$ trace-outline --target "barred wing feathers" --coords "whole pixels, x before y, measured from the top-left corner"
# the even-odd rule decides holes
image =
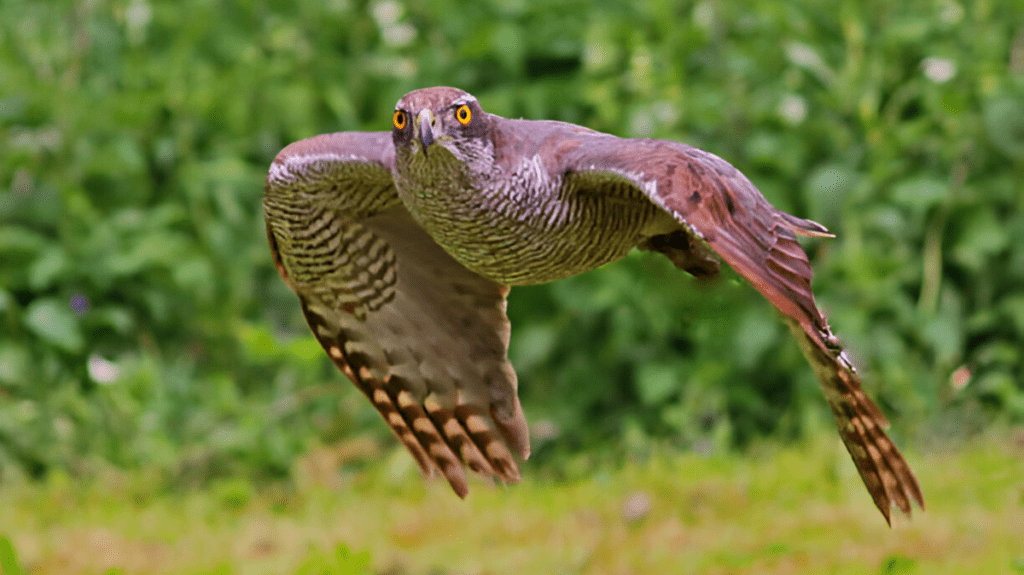
[[[400,203],[392,180],[393,152],[390,133],[343,133],[320,135],[286,147],[273,162],[266,184],[264,208],[270,249],[283,280],[297,293],[307,323],[333,362],[366,395],[428,476],[438,468],[458,495],[465,496],[469,488],[463,466],[505,482],[518,482],[520,475],[512,451],[524,458],[530,453],[526,421],[516,394],[517,378],[507,359],[509,324],[505,314],[507,288],[476,275],[457,263],[418,226]]]
[[[877,507],[889,523],[892,505],[909,515],[913,499],[923,508],[923,498],[917,480],[894,444],[882,430],[889,424],[875,404],[863,392],[860,379],[816,304],[811,291],[812,271],[805,253],[796,240],[796,235],[831,236],[823,226],[776,210],[738,170],[715,155],[671,141],[623,139],[562,125],[566,128],[540,142],[541,156],[550,158],[549,168],[575,189],[597,193],[610,182],[630,182],[653,202],[674,216],[686,229],[695,252],[705,244],[766,297],[781,312],[817,376],[836,419],[838,431]]]

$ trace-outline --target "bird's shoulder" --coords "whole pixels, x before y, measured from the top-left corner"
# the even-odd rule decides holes
[[[349,131],[322,134],[294,142],[281,150],[274,159],[270,169],[268,181],[293,179],[297,173],[320,169],[328,172],[361,164],[383,168],[389,172],[393,167],[395,154],[390,132],[365,132]]]
[[[684,163],[698,164],[719,174],[731,176],[736,170],[729,163],[712,154],[678,141],[665,139],[623,137],[571,123],[551,120],[508,119],[492,115],[492,133],[498,164],[512,170],[525,159],[539,158],[552,173],[613,170],[643,167],[649,170],[657,166]]]

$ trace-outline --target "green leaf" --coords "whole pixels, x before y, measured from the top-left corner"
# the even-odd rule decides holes
[[[11,343],[5,342],[0,345],[0,382],[12,386],[21,386],[26,385],[29,381],[29,377],[30,355],[25,347]]]
[[[958,317],[951,314],[941,314],[924,323],[921,334],[930,342],[935,354],[937,363],[949,365],[959,360],[961,351],[963,347],[963,331]]]
[[[63,249],[58,246],[53,246],[43,252],[30,267],[28,271],[29,287],[36,291],[41,291],[51,286],[68,268],[68,258]]]
[[[336,557],[338,561],[339,570],[339,574],[352,575],[363,575],[369,572],[370,563],[371,561],[370,552],[366,550],[354,553],[345,543],[338,543],[335,550]]]
[[[986,265],[989,258],[1009,246],[1010,238],[1006,229],[997,219],[993,211],[980,209],[971,214],[960,235],[959,240],[953,250],[954,257],[961,263],[974,271],[981,271]]]
[[[8,537],[4,536],[0,536],[0,565],[3,575],[22,575],[24,572],[19,563],[17,557],[16,552],[12,543]]]
[[[680,386],[680,376],[683,372],[678,365],[670,363],[656,363],[652,362],[640,365],[636,371],[636,384],[641,401],[647,405],[655,405],[665,400],[678,390]]]
[[[880,573],[883,575],[902,575],[912,573],[915,569],[917,564],[915,560],[909,557],[899,554],[895,554],[884,560]]]
[[[549,323],[535,323],[523,326],[520,330],[514,331],[512,337],[512,345],[510,349],[510,356],[517,369],[525,371],[539,365],[550,356],[553,348],[556,344],[556,333]]]
[[[762,353],[771,347],[779,338],[779,328],[780,324],[776,318],[772,316],[764,306],[759,306],[748,311],[743,317],[735,336],[736,361],[742,366],[748,368],[753,367],[761,358]]]
[[[5,259],[11,257],[12,254],[34,254],[43,250],[49,243],[44,236],[38,233],[19,226],[5,224],[0,227],[0,254],[3,254]]]
[[[1021,102],[1021,96],[996,99],[986,104],[983,112],[985,125],[990,140],[995,148],[1007,156],[1016,159],[1024,159],[1024,106]]]
[[[949,190],[949,184],[945,181],[930,177],[924,176],[906,180],[893,185],[892,197],[893,201],[906,207],[916,210],[923,210],[941,203],[947,195]]]
[[[217,284],[217,278],[210,261],[204,258],[194,257],[173,263],[173,275],[175,282],[185,290],[195,295],[196,299],[204,302],[211,301],[214,296],[214,290]]]
[[[254,361],[259,362],[263,362],[275,358],[279,353],[280,347],[267,326],[251,324],[241,324],[236,329],[236,333],[238,338],[241,342],[248,357]]]
[[[127,334],[137,327],[134,315],[130,308],[115,304],[93,308],[90,314],[90,321],[97,325],[102,325],[110,328],[116,333],[123,335]]]
[[[324,357],[324,351],[318,340],[312,335],[296,338],[287,344],[285,348],[287,355],[301,362],[309,362]]]
[[[80,329],[79,320],[71,310],[68,304],[54,298],[45,298],[33,301],[26,309],[23,321],[27,328],[48,343],[69,352],[78,353],[84,349],[84,339]]]
[[[829,224],[837,222],[847,197],[857,180],[857,174],[848,167],[841,164],[829,164],[818,167],[807,177],[805,185],[805,194],[810,202],[810,216],[817,221]]]
[[[1024,295],[1019,294],[1016,294],[1005,297],[1000,304],[1001,311],[1008,317],[1019,335],[1024,336]]]
[[[977,378],[973,385],[975,392],[980,395],[989,397],[1003,403],[1009,402],[1018,392],[1012,375],[1003,370],[998,371],[991,371],[983,374]]]
[[[318,549],[312,551],[295,572],[298,575],[365,575],[372,573],[370,569],[371,557],[368,551],[353,553],[345,543],[338,543],[332,558]]]

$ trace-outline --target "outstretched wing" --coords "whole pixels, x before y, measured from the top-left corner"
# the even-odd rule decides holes
[[[526,459],[530,450],[525,418],[516,393],[518,380],[507,358],[509,326],[505,311],[508,288],[482,278],[458,264],[413,221],[397,197],[392,178],[394,155],[390,133],[346,133],[326,134],[297,142],[283,149],[270,167],[263,203],[271,251],[282,278],[298,296],[305,319],[331,359],[371,401],[428,476],[436,466],[461,497],[468,491],[463,463],[473,470],[509,483],[519,481],[519,471],[508,447]]]
[[[621,186],[627,181],[682,224],[681,234],[651,238],[641,248],[665,252],[677,265],[695,273],[715,271],[706,262],[705,244],[760,291],[783,315],[815,371],[834,414],[840,434],[872,498],[888,522],[892,505],[909,514],[912,499],[924,508],[922,494],[912,471],[883,429],[889,424],[875,404],[864,394],[859,377],[815,303],[811,289],[812,269],[795,235],[830,236],[824,226],[777,211],[739,171],[717,156],[674,142],[655,140],[632,140],[567,128],[557,137],[541,142],[540,149],[548,148],[551,172],[563,175],[563,190],[597,193],[610,190],[621,195]]]

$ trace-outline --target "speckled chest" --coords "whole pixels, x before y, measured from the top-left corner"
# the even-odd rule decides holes
[[[581,193],[564,188],[562,178],[549,178],[539,158],[527,158],[508,173],[489,172],[473,173],[447,149],[433,146],[427,154],[400,152],[396,157],[396,187],[400,197],[412,216],[432,237],[462,265],[491,280],[508,285],[531,285],[572,276],[621,258],[644,237],[644,230],[656,216],[657,209],[648,202],[624,202],[613,194]]]

